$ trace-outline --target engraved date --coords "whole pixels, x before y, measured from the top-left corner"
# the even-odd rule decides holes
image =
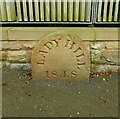
[[[56,71],[46,71],[46,78],[49,78],[47,79],[52,78],[65,78],[63,79],[70,78],[76,78],[77,76],[77,72],[75,71],[68,72],[66,71],[61,72],[63,73],[59,73]]]

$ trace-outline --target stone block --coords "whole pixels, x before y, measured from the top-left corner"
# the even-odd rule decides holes
[[[119,29],[117,28],[109,28],[103,27],[105,28],[95,28],[96,40],[105,41],[118,41],[119,37],[118,39]]]
[[[17,27],[15,27],[11,29],[8,32],[9,41],[10,40],[41,40],[42,38],[43,37],[49,34],[50,33],[58,31],[58,32],[60,31],[64,31],[77,35],[83,40],[89,40],[87,41],[92,40],[93,42],[94,38],[94,29],[86,27],[87,28],[69,27],[70,28],[64,27],[40,27],[42,28],[38,27],[19,27],[21,28]]]
[[[104,49],[100,50],[91,50],[91,62],[93,63],[102,64],[106,64],[117,65],[119,60],[118,58],[118,54],[119,50],[111,50]]]
[[[117,42],[113,42],[107,41],[109,42],[105,42],[105,48],[108,49],[119,49],[118,44],[119,46],[119,41]]]
[[[95,72],[108,72],[112,73],[113,72],[117,72],[120,67],[120,66],[116,65],[95,65]]]
[[[1,44],[2,42],[2,50],[20,50],[22,47],[21,42],[15,41],[4,41],[0,42]]]
[[[93,42],[90,44],[90,48],[93,49],[97,50],[108,49],[119,49],[118,44],[120,42],[116,41],[104,41],[102,42]]]
[[[8,51],[8,54],[7,61],[12,62],[27,62],[26,53],[26,51],[24,50],[20,51]]]
[[[99,63],[101,63],[102,65],[102,63],[106,64],[110,64],[113,65],[114,63],[114,65],[117,64],[118,64],[119,59],[118,58],[118,54],[119,50],[107,50],[103,49],[105,50],[101,50],[101,54]]]
[[[31,64],[27,63],[11,63],[9,67],[12,69],[20,69],[18,68],[25,70],[31,70]]]
[[[0,41],[1,46],[2,44],[1,50],[16,50],[27,49],[25,50],[29,49],[27,50],[32,49],[33,49],[38,42],[39,41],[34,41],[28,40],[30,41]]]

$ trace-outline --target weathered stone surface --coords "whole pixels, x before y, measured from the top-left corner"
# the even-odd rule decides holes
[[[15,41],[4,41],[2,42],[0,42],[1,43],[2,43],[2,50],[20,50],[22,47],[21,42]]]
[[[26,51],[22,50],[23,51],[8,51],[8,54],[7,61],[14,62],[26,62],[27,61],[26,56]]]
[[[2,46],[1,50],[14,50],[27,49],[33,49],[35,45],[36,45],[38,41],[0,41],[0,43]]]
[[[18,68],[26,70],[31,70],[31,64],[27,63],[11,63],[9,67],[12,69],[20,69]]]
[[[19,62],[30,63],[31,61],[31,53],[32,51],[31,50],[27,51],[23,50],[17,51],[13,50],[15,51],[0,51],[0,60],[8,61],[14,63],[15,62]]]
[[[119,42],[105,42],[105,48],[108,49],[118,49],[119,48],[118,45]]]
[[[0,61],[0,69],[2,69],[2,68],[7,66],[7,62],[5,61]]]
[[[95,70],[93,71],[98,72],[111,72],[109,73],[114,72],[118,71],[119,67],[120,69],[120,66],[114,65],[95,65]]]
[[[118,49],[119,47],[118,46],[118,42],[116,41],[112,42],[114,41],[109,41],[105,42],[106,41],[102,42],[95,42],[94,44],[94,42],[90,44],[90,48],[93,49],[97,50],[108,49]]]
[[[100,50],[102,47],[103,49],[103,44],[102,44],[98,42],[96,43],[91,43],[90,46],[91,49]]]
[[[119,59],[118,58],[118,54],[119,50],[110,50],[105,49],[101,50],[91,50],[91,61],[92,63],[103,64],[109,64],[113,65],[114,64],[118,64]]]
[[[83,81],[88,81],[89,77],[89,63],[90,65],[89,53],[85,46],[84,45],[81,39],[74,35],[71,35],[65,32],[58,32],[50,34],[42,39],[35,48],[32,55],[32,61],[31,59],[32,65],[32,73],[33,79],[46,79],[50,80],[54,79],[66,80],[68,81],[73,80],[78,81],[76,80]]]
[[[0,60],[5,60],[7,58],[7,54],[9,54],[5,51],[0,51]]]
[[[90,52],[91,58],[91,62],[95,63],[98,62],[99,62],[101,54],[101,51],[99,50],[92,50],[90,51],[91,53]]]
[[[23,44],[22,45],[27,49],[33,49],[38,42],[39,41],[25,41],[21,43]]]
[[[102,65],[102,63],[111,64],[118,64],[119,59],[118,58],[118,52],[120,51],[116,50],[105,50],[105,49],[101,51],[100,61],[99,61]]]
[[[32,51],[26,51],[26,57],[27,63],[31,63],[31,59]]]

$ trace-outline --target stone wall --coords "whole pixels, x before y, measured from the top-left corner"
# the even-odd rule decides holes
[[[113,72],[118,70],[118,54],[119,50],[118,43],[119,45],[118,36],[118,28],[81,28],[73,27],[75,28],[68,27],[70,28],[62,27],[64,28],[58,27],[40,27],[42,28],[34,27],[4,27],[1,29],[2,33],[2,37],[0,40],[0,44],[2,44],[2,46],[0,50],[0,67],[4,66],[10,66],[11,68],[18,67],[28,68],[31,69],[31,54],[34,48],[38,43],[40,39],[50,33],[57,31],[66,31],[71,34],[75,34],[81,38],[84,42],[90,53],[90,58],[91,66],[90,68],[91,72]]]

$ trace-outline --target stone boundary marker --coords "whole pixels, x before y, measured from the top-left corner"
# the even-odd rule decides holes
[[[83,81],[89,81],[90,68],[90,54],[84,45],[83,41],[77,36],[66,32],[54,32],[50,34],[41,39],[40,40],[40,41],[35,48],[32,54],[31,62],[32,64],[32,73],[33,79],[39,79],[37,80],[43,79],[54,80],[66,80],[71,81],[73,80],[78,81],[76,80]]]

